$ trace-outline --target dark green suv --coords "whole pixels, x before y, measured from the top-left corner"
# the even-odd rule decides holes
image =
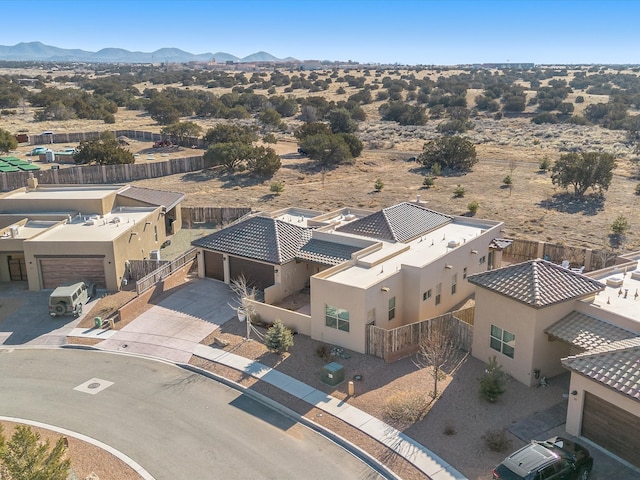
[[[545,441],[535,441],[517,451],[508,457],[499,465],[493,469],[493,480],[588,480],[593,466],[593,460],[586,448],[572,441],[559,437],[554,437]]]

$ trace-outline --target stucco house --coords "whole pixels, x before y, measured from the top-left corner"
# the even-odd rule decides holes
[[[467,282],[467,275],[484,271],[499,261],[502,247],[495,242],[502,227],[501,222],[446,215],[429,209],[421,203],[405,202],[375,212],[359,209],[343,209],[327,213],[295,208],[253,215],[193,243],[201,252],[199,259],[199,275],[230,283],[241,274],[264,293],[264,302],[255,305],[260,315],[269,322],[277,318],[290,327],[315,339],[365,353],[367,325],[372,324],[388,329],[420,321],[449,311],[469,296],[475,288]],[[306,293],[306,300],[294,311],[276,307],[290,295]]]
[[[181,228],[180,204],[184,194],[122,185],[38,185],[36,178],[30,178],[28,187],[0,194],[0,282],[27,281],[30,290],[52,289],[64,283],[91,280],[99,288],[115,291],[120,289],[127,276],[128,260],[149,259],[153,251],[159,249],[167,237]]]
[[[640,467],[640,350],[640,271],[638,267],[638,254],[630,254],[616,266],[584,275],[558,265],[539,259],[469,276],[469,282],[477,286],[472,355],[484,361],[495,355],[505,371],[515,379],[529,386],[536,385],[541,377],[552,377],[569,369],[571,373],[566,428],[569,433],[585,437],[634,465]]]

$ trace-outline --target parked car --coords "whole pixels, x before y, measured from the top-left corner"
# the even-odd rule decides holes
[[[45,153],[51,150],[45,147],[34,147],[29,153],[30,156],[37,156],[43,154],[47,154]]]
[[[593,466],[593,459],[586,448],[575,442],[559,437],[554,437],[544,441],[534,441],[509,456],[499,465],[493,469],[493,480],[588,480]]]
[[[89,299],[95,296],[96,292],[95,285],[89,282],[80,282],[69,285],[57,287],[51,294],[49,298],[49,312],[52,317],[71,314],[78,316],[82,314],[83,306],[87,303]]]

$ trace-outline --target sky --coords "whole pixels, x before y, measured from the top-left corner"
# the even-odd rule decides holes
[[[350,60],[362,63],[445,65],[476,63],[596,64],[640,64],[640,0],[465,0],[187,0],[1,0],[3,22],[0,28],[0,45],[11,46],[21,42],[39,41],[55,47],[93,51],[113,47],[134,51],[151,52],[166,47],[178,48],[194,54],[224,52],[241,58],[262,50],[279,58],[292,57],[302,60]]]

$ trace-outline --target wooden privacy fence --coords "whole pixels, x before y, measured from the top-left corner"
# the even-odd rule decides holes
[[[197,254],[195,248],[192,248],[184,254],[172,261],[166,263],[136,282],[136,291],[138,295],[144,292],[165,278],[181,268],[188,263],[195,261]]]
[[[571,267],[577,267],[585,266],[585,273],[590,271],[602,269],[616,264],[617,255],[615,253],[605,249],[595,250],[587,248],[556,244],[534,240],[514,239],[511,245],[506,248],[503,253],[503,261],[511,263],[519,263],[538,258],[542,258],[553,263],[560,264],[564,261],[569,261]]]
[[[447,313],[440,316],[392,329],[384,329],[371,324],[367,328],[367,353],[390,362],[403,358],[418,351],[422,338],[429,335],[434,329],[448,329],[454,342],[461,350],[470,351],[472,342],[473,332],[472,320],[474,313],[474,306],[464,309]],[[470,319],[471,323],[464,321]]]
[[[241,207],[181,207],[182,222],[183,228],[191,228],[196,227],[200,224],[224,225],[235,221],[252,212],[251,208]]]
[[[102,132],[95,132],[58,133],[43,135],[30,135],[30,143],[34,145],[45,144],[68,143],[78,143],[86,141],[97,140]],[[123,136],[132,139],[144,141],[151,141],[155,142],[160,140],[167,139],[166,135],[144,131],[130,130],[110,130],[117,138]],[[204,147],[204,140],[199,137],[185,137],[183,144],[186,146],[191,146]]]
[[[25,187],[30,174],[34,175],[41,184],[102,184],[125,183],[132,181],[166,176],[174,174],[196,171],[204,168],[203,156],[195,156],[141,164],[105,165],[77,166],[63,169],[47,170],[42,170],[35,172],[12,172],[0,173],[0,187],[4,191],[9,191],[20,188]]]

